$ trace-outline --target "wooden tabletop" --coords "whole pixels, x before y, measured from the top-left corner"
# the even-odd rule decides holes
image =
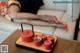
[[[59,38],[58,39],[57,44],[56,45],[51,53],[80,53],[80,42],[76,41],[72,41]],[[14,33],[9,36],[6,40],[1,43],[1,45],[8,45],[8,53],[38,53],[40,52],[35,52],[31,50],[18,47],[16,47],[15,43],[18,38],[20,37],[20,33],[21,31],[20,30],[16,30]]]

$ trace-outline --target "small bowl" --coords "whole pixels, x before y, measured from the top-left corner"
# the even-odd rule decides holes
[[[34,42],[35,46],[41,46],[42,42],[41,44],[42,39],[39,37],[34,37]]]

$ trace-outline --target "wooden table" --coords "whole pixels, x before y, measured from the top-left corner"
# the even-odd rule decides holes
[[[76,41],[71,41],[59,38],[58,39],[57,44],[56,45],[51,53],[80,53],[80,42]],[[15,32],[8,37],[5,41],[0,44],[3,45],[8,45],[9,48],[7,49],[9,50],[8,53],[40,53],[36,51],[37,52],[35,52],[31,50],[18,47],[16,47],[15,43],[18,38],[19,38],[21,30],[20,32],[20,30],[16,30]]]

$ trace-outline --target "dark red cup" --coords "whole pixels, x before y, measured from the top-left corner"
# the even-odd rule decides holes
[[[41,37],[43,41],[47,40],[47,35],[46,34],[42,34]]]
[[[49,35],[48,37],[47,35],[47,40],[53,41],[51,42],[54,43],[54,36],[53,35]]]
[[[52,49],[52,42],[50,40],[46,40],[45,42],[44,40],[44,47],[47,51],[48,50]]]

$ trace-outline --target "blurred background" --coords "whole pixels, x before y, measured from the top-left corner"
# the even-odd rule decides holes
[[[49,34],[53,34],[58,36],[59,37],[70,40],[73,40],[75,28],[76,23],[76,19],[79,18],[80,6],[80,0],[43,0],[44,4],[44,6],[42,6],[38,12],[38,14],[43,15],[43,14],[54,15],[58,17],[63,21],[69,24],[69,31],[65,32],[64,30],[57,28],[55,30],[55,27],[46,27],[34,26],[34,30],[37,31]],[[1,15],[0,17],[0,42],[1,42],[6,39],[9,35],[17,29],[21,29],[20,26],[20,24],[11,22],[12,21],[9,21],[3,17]],[[31,29],[31,26],[27,25],[24,25],[24,28],[29,29]],[[78,38],[79,41],[80,39],[80,30],[78,34],[79,35]],[[4,1],[7,2],[7,0],[0,0],[0,1]]]

